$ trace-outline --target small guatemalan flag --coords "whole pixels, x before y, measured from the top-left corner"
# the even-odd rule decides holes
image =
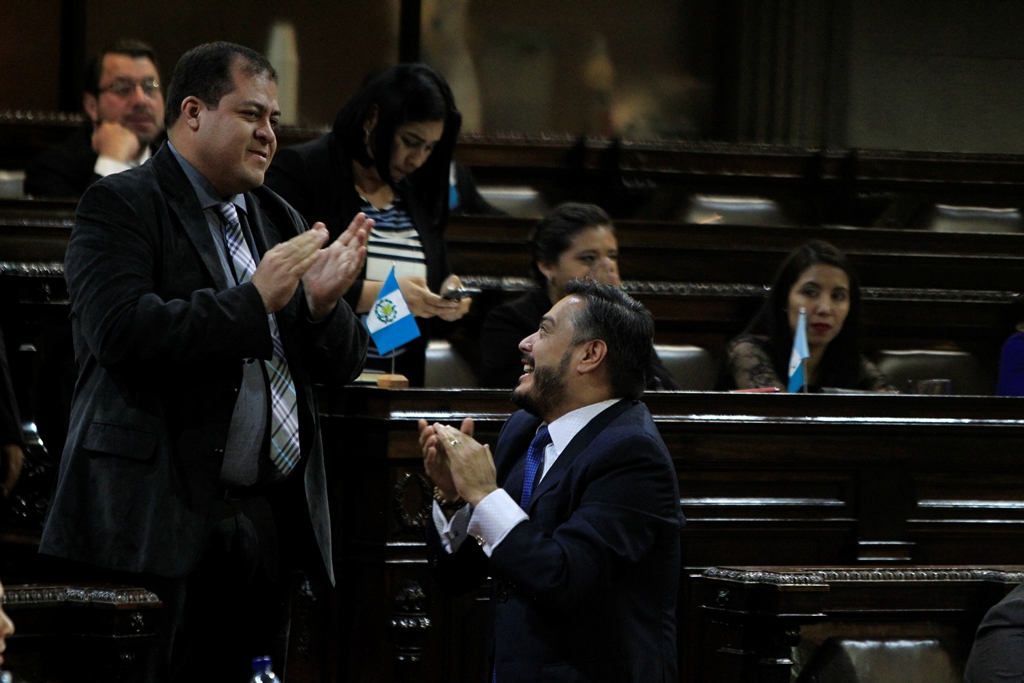
[[[393,265],[367,318],[367,328],[380,354],[384,354],[420,336],[419,329],[398,286]]]
[[[793,393],[797,392],[806,385],[805,371],[803,361],[809,357],[809,351],[806,333],[806,309],[801,308],[795,332],[793,346],[789,366],[789,379],[788,392]]]

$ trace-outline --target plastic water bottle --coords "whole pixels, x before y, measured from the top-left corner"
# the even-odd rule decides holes
[[[253,658],[252,663],[253,675],[249,683],[276,683],[280,680],[273,672],[271,658],[267,656]]]

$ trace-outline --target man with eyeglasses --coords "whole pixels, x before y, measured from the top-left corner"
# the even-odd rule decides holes
[[[25,193],[37,197],[78,197],[96,180],[144,163],[162,142],[164,135],[164,102],[154,50],[148,45],[137,40],[122,40],[102,51],[86,68],[83,106],[87,119],[83,126],[62,144],[43,153],[31,162],[26,170]]]

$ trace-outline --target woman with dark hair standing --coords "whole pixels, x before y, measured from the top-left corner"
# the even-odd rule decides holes
[[[481,383],[487,387],[515,388],[523,371],[522,354],[519,349],[520,341],[537,331],[543,315],[565,295],[565,288],[569,281],[590,279],[602,284],[619,287],[618,248],[613,225],[607,213],[595,204],[564,203],[548,214],[534,229],[529,239],[533,256],[532,271],[538,287],[513,301],[494,308],[485,318],[481,332]],[[648,369],[647,389],[680,389],[678,384],[653,352]]]
[[[319,139],[278,151],[266,176],[266,184],[293,205],[310,223],[323,220],[332,236],[339,234],[360,211],[376,222],[367,243],[367,258],[363,274],[345,295],[345,300],[359,314],[369,312],[393,264],[400,288],[412,314],[419,318],[438,318],[453,322],[469,312],[470,299],[448,300],[440,293],[461,290],[461,280],[450,272],[444,236],[448,210],[450,161],[462,121],[448,85],[438,73],[424,64],[401,64],[370,78],[337,115],[332,131]],[[422,386],[427,333],[397,350],[396,371],[407,376],[412,386]],[[372,347],[366,366],[390,372],[391,356],[380,358]]]
[[[809,355],[805,368],[809,386],[884,391],[894,391],[883,374],[861,354],[860,343],[861,294],[857,277],[845,255],[828,243],[815,240],[803,245],[790,254],[779,270],[767,299],[759,312],[741,335],[731,341],[728,347],[728,369],[736,388],[745,389],[773,387],[784,391],[787,387],[788,367],[800,309],[806,310]]]

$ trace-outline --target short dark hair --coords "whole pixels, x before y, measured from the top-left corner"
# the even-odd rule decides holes
[[[346,156],[366,167],[375,167],[381,179],[393,187],[397,185],[389,171],[395,132],[400,125],[411,122],[443,121],[442,136],[425,163],[404,181],[411,184],[423,207],[434,221],[440,220],[447,209],[450,163],[463,118],[456,106],[451,89],[441,74],[423,63],[405,63],[385,70],[369,78],[337,114],[332,131],[334,142],[340,146]],[[372,147],[373,159],[368,152],[363,124],[375,113],[377,117],[373,138],[369,143]]]
[[[647,385],[647,369],[653,350],[654,323],[650,311],[619,288],[590,281],[571,280],[566,287],[566,294],[580,297],[584,303],[582,310],[574,317],[574,334],[572,343],[577,344],[596,339],[604,341],[608,349],[606,359],[609,379],[614,396],[636,400],[641,397]]]
[[[858,277],[846,255],[829,243],[819,240],[812,240],[795,249],[780,266],[768,295],[759,312],[744,332],[766,337],[769,354],[778,377],[788,377],[788,366],[794,336],[789,324],[788,305],[789,293],[802,274],[810,267],[820,264],[831,266],[843,271],[849,279],[849,311],[840,331],[828,345],[819,364],[817,372],[819,385],[849,388],[857,388],[860,383],[861,362],[861,292]]]
[[[606,226],[614,233],[614,228],[610,218],[604,210],[593,204],[566,202],[558,206],[539,221],[530,234],[528,241],[533,256],[531,264],[533,276],[542,289],[546,287],[546,278],[539,268],[538,263],[553,264],[557,262],[562,253],[568,249],[573,238],[583,230],[599,226]]]
[[[100,88],[100,82],[102,75],[104,58],[110,54],[124,55],[134,59],[145,58],[152,62],[159,74],[159,68],[155,52],[151,46],[144,42],[133,39],[122,39],[103,48],[99,54],[90,59],[86,66],[84,77],[84,91],[98,97]]]
[[[272,65],[262,54],[241,45],[221,41],[199,45],[185,53],[176,64],[168,89],[165,110],[165,125],[169,130],[180,116],[182,100],[194,95],[211,108],[216,108],[222,97],[235,88],[232,71],[237,64],[245,76],[264,76],[276,81],[277,75]]]

